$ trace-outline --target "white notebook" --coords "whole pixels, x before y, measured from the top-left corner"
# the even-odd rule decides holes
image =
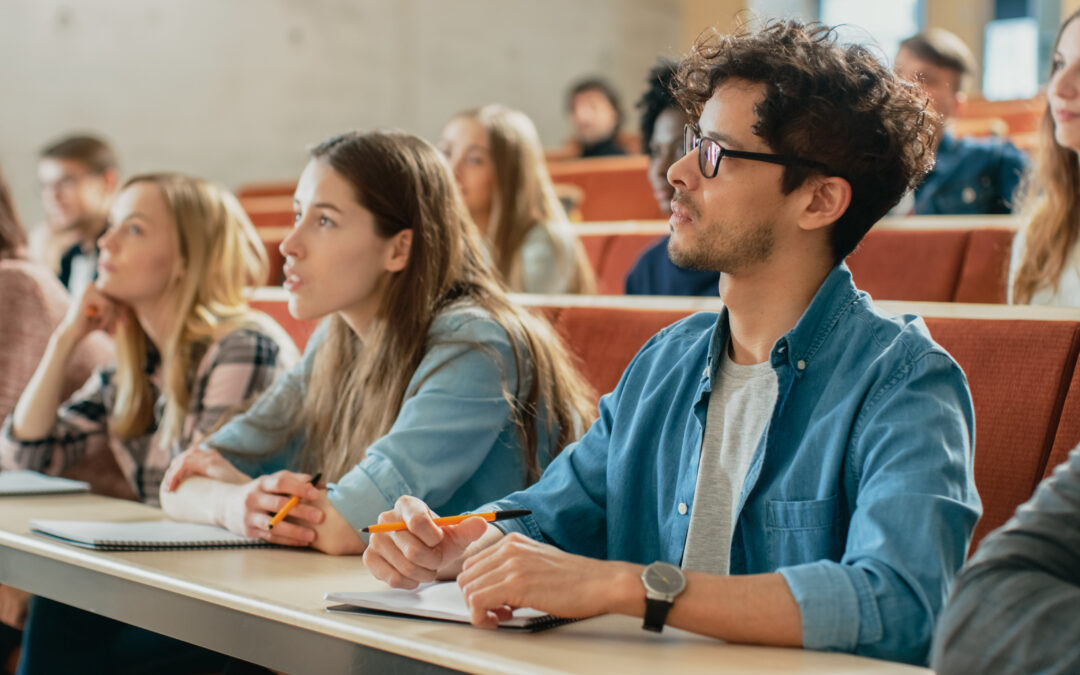
[[[30,527],[33,532],[51,537],[78,546],[100,550],[121,551],[205,549],[272,546],[264,540],[243,537],[216,526],[163,520],[153,521],[117,522],[56,520],[31,520]]]
[[[455,581],[424,584],[414,590],[393,589],[369,592],[334,592],[325,594],[325,600],[342,604],[331,606],[327,610],[382,615],[390,615],[466,623],[470,623],[470,613],[459,586]],[[515,609],[512,619],[500,623],[500,628],[536,631],[568,623],[574,620],[557,617],[529,608]]]
[[[85,482],[50,476],[27,470],[0,471],[0,496],[19,496],[76,493],[83,493],[90,491],[90,485]]]

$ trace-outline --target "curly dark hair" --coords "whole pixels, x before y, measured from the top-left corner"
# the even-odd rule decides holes
[[[657,119],[663,111],[669,108],[682,108],[672,91],[678,67],[677,63],[668,59],[662,59],[650,70],[647,80],[648,88],[636,104],[637,108],[641,110],[640,128],[642,140],[642,150],[648,154],[654,128]]]
[[[847,211],[833,224],[830,239],[837,263],[853,251],[870,227],[896,205],[905,192],[915,187],[933,164],[934,113],[929,110],[927,95],[917,86],[900,80],[869,51],[858,45],[839,45],[835,32],[824,24],[775,19],[754,32],[745,27],[733,34],[704,33],[679,66],[673,93],[693,120],[697,118],[717,88],[729,80],[743,80],[764,85],[765,97],[754,109],[758,120],[752,130],[776,153],[815,160],[828,168],[827,173],[849,181],[853,194]],[[787,195],[820,170],[803,166],[786,166],[781,189]]]

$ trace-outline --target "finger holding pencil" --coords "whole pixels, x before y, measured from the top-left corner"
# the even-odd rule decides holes
[[[505,510],[493,512],[464,514],[455,516],[437,517],[432,520],[438,526],[455,525],[469,518],[478,517],[489,522],[518,518],[532,514],[530,510]],[[364,528],[360,531],[367,533],[382,533],[408,530],[408,526],[404,521],[396,522],[375,524]]]
[[[277,525],[281,523],[288,515],[300,502],[300,496],[294,495],[272,518],[268,525],[268,529],[272,530]],[[322,474],[317,472],[308,483],[313,487],[317,487]]]

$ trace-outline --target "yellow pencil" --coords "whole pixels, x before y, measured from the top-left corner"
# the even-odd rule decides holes
[[[274,515],[269,524],[268,529],[272,529],[275,525],[279,524],[300,501],[300,496],[293,496],[280,511]],[[316,488],[321,477],[321,473],[317,473],[308,483]]]

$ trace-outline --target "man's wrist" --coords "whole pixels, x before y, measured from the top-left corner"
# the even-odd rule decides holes
[[[609,596],[611,604],[604,613],[613,613],[626,615],[639,618],[644,617],[645,607],[645,589],[641,580],[641,574],[646,566],[622,562],[608,562],[603,564],[613,566]]]

